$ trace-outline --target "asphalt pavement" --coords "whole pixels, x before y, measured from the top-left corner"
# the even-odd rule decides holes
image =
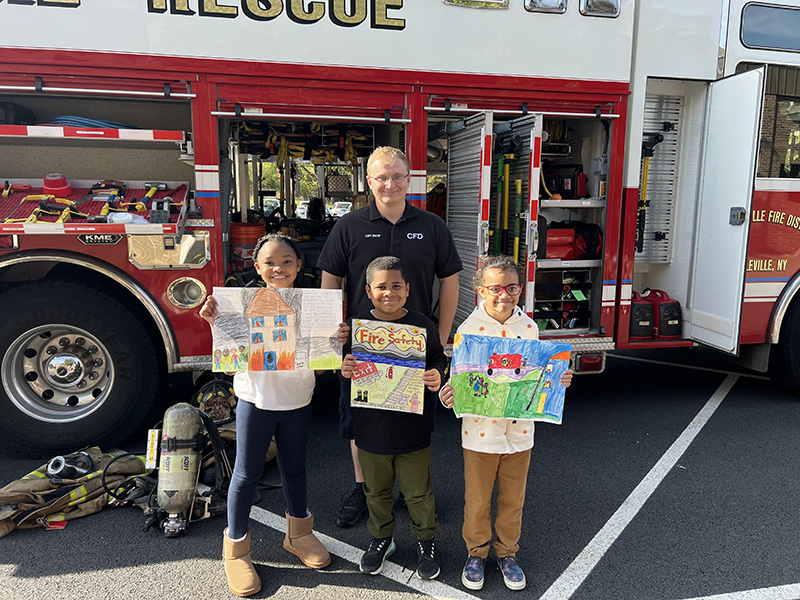
[[[370,538],[364,523],[343,530],[332,522],[341,499],[354,483],[347,442],[337,437],[336,380],[326,375],[318,381],[308,459],[310,509],[315,513],[315,529],[334,555],[331,566],[318,572],[307,568],[282,548],[284,504],[281,489],[265,490],[251,514],[252,553],[265,587],[255,598],[312,599],[509,598],[597,600],[688,599],[755,600],[800,598],[800,400],[761,378],[737,369],[714,354],[686,351],[610,356],[604,374],[577,377],[567,395],[563,425],[537,424],[519,557],[529,584],[523,592],[508,592],[494,563],[488,563],[484,590],[466,591],[459,582],[466,551],[460,534],[464,491],[458,420],[439,406],[433,442],[432,465],[440,528],[436,541],[443,574],[433,583],[413,578],[415,555],[407,510],[397,505],[397,551],[381,576],[358,573],[357,561]],[[157,531],[142,532],[144,517],[138,508],[109,508],[53,532],[42,529],[14,531],[0,541],[0,598],[161,599],[233,598],[226,585],[220,557],[224,516],[193,523],[183,537],[167,539]],[[17,479],[43,462],[0,455],[0,484]],[[174,401],[187,400],[180,385],[164,392]],[[140,450],[144,441],[142,433],[122,446],[127,450]],[[280,481],[274,464],[265,471],[268,483]]]

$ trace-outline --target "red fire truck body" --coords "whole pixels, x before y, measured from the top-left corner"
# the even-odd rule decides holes
[[[290,217],[300,188],[295,169],[314,164],[321,198],[364,203],[367,195],[365,157],[379,144],[404,147],[411,164],[409,202],[424,208],[429,184],[447,182],[447,221],[464,264],[456,326],[475,307],[470,278],[483,254],[511,253],[525,271],[524,310],[539,323],[541,338],[572,342],[577,371],[599,371],[607,350],[706,345],[747,358],[752,367],[773,372],[796,389],[800,388],[800,231],[800,108],[800,54],[790,26],[800,13],[797,0],[763,3],[711,0],[636,3],[632,0],[449,0],[421,3],[398,0],[269,1],[233,0],[0,1],[4,35],[0,43],[0,183],[9,182],[0,201],[0,301],[6,322],[0,325],[0,432],[7,444],[38,452],[119,441],[148,419],[169,372],[207,369],[211,363],[209,329],[197,314],[204,297],[229,277],[236,220],[265,216],[257,174],[269,162],[281,166],[280,203]],[[631,341],[631,292],[662,288],[682,306],[681,339]],[[65,174],[71,190],[60,192],[62,211],[29,196],[44,196],[49,173]],[[103,181],[123,182],[126,194],[119,199],[92,187]],[[596,226],[600,249],[586,255],[585,224]],[[554,258],[564,240],[574,234],[573,259]],[[108,24],[123,20],[126,32],[104,35]],[[345,192],[329,183],[347,171]]]
[[[487,372],[488,375],[492,375],[493,372],[504,370],[513,371],[514,374],[519,374],[522,366],[522,356],[518,354],[505,354],[501,355],[492,355],[489,362]]]

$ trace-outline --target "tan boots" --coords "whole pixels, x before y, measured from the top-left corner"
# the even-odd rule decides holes
[[[328,566],[331,562],[331,556],[321,542],[317,539],[312,530],[313,526],[313,515],[303,518],[292,517],[286,513],[287,525],[287,532],[283,544],[284,548],[289,552],[297,556],[307,566],[318,569]]]
[[[252,563],[250,553],[250,536],[249,532],[243,540],[235,542],[228,538],[226,528],[223,535],[223,560],[229,587],[232,592],[239,596],[248,596],[259,592],[261,588],[261,581]],[[286,550],[299,557],[304,564],[313,568],[322,568],[328,566],[331,562],[331,558],[328,552],[312,531],[313,525],[313,514],[304,519],[292,517],[287,514],[287,531],[283,545]]]
[[[249,531],[244,540],[236,542],[227,537],[227,527],[223,535],[223,559],[229,587],[232,592],[239,596],[247,596],[257,593],[261,588],[261,581],[252,563],[250,553],[250,536]]]

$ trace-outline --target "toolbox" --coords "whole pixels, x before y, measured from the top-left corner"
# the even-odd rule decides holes
[[[637,291],[632,292],[631,307],[631,311],[629,339],[633,341],[637,341],[652,340],[654,333],[654,305],[648,300],[643,298]]]
[[[681,339],[682,335],[682,313],[680,303],[676,300],[671,299],[665,291],[656,289],[650,289],[642,298],[651,303],[653,308],[654,324],[654,338],[660,340],[670,340]]]

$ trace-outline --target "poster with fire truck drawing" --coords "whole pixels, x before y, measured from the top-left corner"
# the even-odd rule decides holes
[[[568,369],[571,349],[570,344],[535,340],[457,334],[454,341],[450,381],[455,393],[454,411],[459,416],[496,417],[550,422],[558,425],[562,421],[565,388],[560,383],[561,375]]]
[[[422,414],[424,407],[424,386],[422,377],[425,369],[427,331],[424,327],[380,321],[354,319],[352,325],[352,353],[358,361],[351,380],[351,406],[371,408]]]
[[[307,369],[332,370],[341,368],[342,348],[337,338],[338,326],[342,318],[342,290],[250,288],[214,288],[213,294],[218,304],[218,315],[215,319],[213,330],[213,372],[228,372]]]

